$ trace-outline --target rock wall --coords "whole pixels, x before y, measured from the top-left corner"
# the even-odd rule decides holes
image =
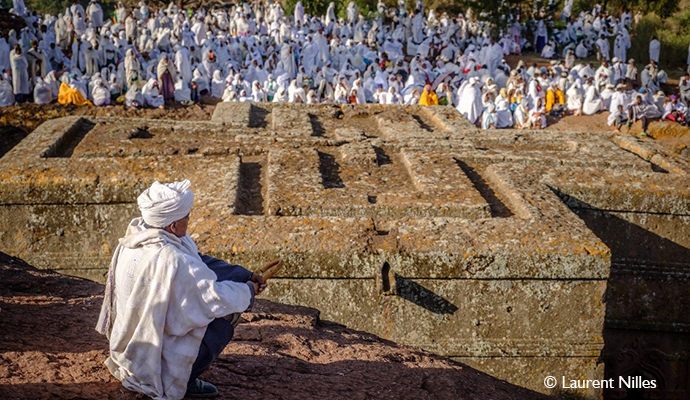
[[[399,342],[424,348],[458,360],[513,383],[552,395],[559,392],[543,387],[546,375],[599,379],[618,370],[601,349],[614,349],[615,329],[632,335],[634,322],[650,318],[666,327],[686,324],[684,310],[655,319],[653,311],[665,300],[643,269],[625,272],[632,264],[620,252],[618,243],[665,268],[660,274],[681,294],[688,265],[688,170],[687,161],[670,156],[647,141],[590,132],[552,133],[508,130],[487,132],[477,130],[450,107],[419,107],[260,105],[220,103],[208,122],[155,121],[139,119],[70,117],[46,122],[0,159],[0,250],[23,258],[38,267],[103,281],[112,252],[130,219],[137,216],[136,196],[155,180],[191,179],[196,198],[189,230],[202,251],[253,268],[279,256],[287,263],[266,294],[271,300],[319,308],[326,318]],[[680,374],[688,355],[672,348],[663,350],[677,361],[667,375]],[[660,238],[644,252],[630,241],[649,231]],[[573,393],[584,398],[600,398],[600,390],[590,389]],[[638,291],[652,295],[646,309],[639,309]],[[678,385],[659,393],[689,393]],[[678,343],[688,343],[687,331],[681,333]],[[667,247],[651,249],[663,239]],[[665,275],[669,267],[682,275]]]

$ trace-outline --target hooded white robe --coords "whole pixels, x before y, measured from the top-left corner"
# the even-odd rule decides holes
[[[191,101],[191,89],[184,79],[180,74],[175,82],[174,88],[175,88],[174,94],[174,98],[176,102],[186,103]]]
[[[0,73],[4,71],[10,71],[10,47],[5,38],[0,38]]]
[[[614,42],[614,56],[623,62],[627,59],[627,47],[623,35],[619,34],[616,38]]]
[[[527,101],[523,98],[522,102],[518,105],[514,112],[514,118],[515,124],[514,128],[521,129],[529,127],[530,121],[528,113]]]
[[[291,45],[287,43],[284,43],[282,49],[281,47],[281,52],[280,57],[283,70],[287,73],[290,79],[296,78],[297,68],[294,55],[291,50]]]
[[[593,84],[587,90],[584,101],[582,110],[584,115],[592,115],[598,112],[606,109],[605,105],[598,92],[596,88]]]
[[[499,95],[496,100],[495,104],[497,117],[496,128],[508,128],[513,126],[513,116],[509,108],[509,103],[507,99]]]
[[[462,86],[458,93],[459,103],[457,108],[459,112],[469,120],[472,124],[476,123],[483,110],[483,105],[481,99],[481,90],[480,90],[476,79],[471,79],[468,83]]]
[[[86,12],[89,17],[91,24],[96,28],[103,26],[103,11],[99,3],[95,2],[91,2],[87,7]]]
[[[222,98],[223,92],[225,91],[226,83],[225,79],[224,79],[220,70],[216,70],[213,74],[211,85],[211,96],[218,99]]]
[[[98,79],[94,82],[94,86],[91,93],[92,95],[93,102],[95,106],[104,106],[110,104],[110,90],[106,87],[100,85],[104,82],[100,79]]]
[[[29,79],[29,63],[24,53],[18,54],[13,50],[10,54],[10,58],[12,74],[12,82],[14,94],[27,94],[31,93],[31,85]]]
[[[23,0],[12,0],[12,10],[15,14],[19,16],[23,16],[26,14],[27,10],[25,6],[25,4]]]
[[[36,82],[33,93],[34,101],[37,104],[47,104],[51,103],[53,99],[51,86],[45,82],[42,78],[36,76]]]
[[[142,89],[142,93],[144,97],[146,105],[153,108],[160,107],[164,105],[165,101],[163,97],[160,93],[159,89],[157,85],[157,81],[155,78],[151,78]]]
[[[194,68],[192,82],[194,82],[197,84],[199,93],[200,93],[205,90],[209,90],[209,80],[202,74],[198,68],[196,68],[195,70]]]
[[[126,104],[128,106],[140,107],[144,106],[145,100],[137,84],[131,86],[125,94]]]
[[[650,61],[654,61],[658,65],[659,61],[660,51],[660,43],[657,39],[650,41],[649,46],[649,57]]]
[[[182,76],[186,83],[191,82],[192,77],[192,71],[189,52],[186,48],[180,48],[175,54],[175,66]]]
[[[581,110],[582,108],[584,98],[583,95],[581,85],[579,81],[572,84],[568,89],[566,93],[566,106],[568,110],[573,111]]]
[[[14,104],[15,100],[13,89],[10,82],[4,79],[0,79],[0,106],[8,106]]]

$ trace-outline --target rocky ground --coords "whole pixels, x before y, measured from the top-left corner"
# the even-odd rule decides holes
[[[369,334],[348,329],[340,325],[320,320],[318,310],[259,300],[253,313],[245,314],[245,322],[238,326],[235,338],[218,361],[202,377],[218,385],[222,399],[307,399],[318,398],[341,399],[496,399],[517,400],[550,398],[499,380],[450,360],[422,351],[388,342]],[[107,340],[94,330],[102,299],[103,286],[89,281],[37,270],[18,259],[0,253],[0,392],[3,399],[141,399],[145,397],[127,391],[109,373],[103,364],[107,354]]]

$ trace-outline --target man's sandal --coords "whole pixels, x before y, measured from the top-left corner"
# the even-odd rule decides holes
[[[184,397],[193,398],[212,398],[218,396],[219,392],[215,385],[201,380],[197,378],[195,381],[188,384],[186,393]]]

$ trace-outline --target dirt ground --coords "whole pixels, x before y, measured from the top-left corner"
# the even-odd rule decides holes
[[[690,128],[682,126],[672,121],[663,121],[657,120],[650,122],[647,132],[649,136],[644,140],[653,140],[665,147],[669,151],[685,158],[690,158]],[[608,112],[601,113],[589,116],[569,116],[559,119],[548,117],[548,125],[545,131],[551,133],[555,133],[559,131],[576,130],[583,130],[591,132],[612,132],[613,129],[607,125]],[[638,121],[629,128],[623,127],[620,133],[638,136],[642,133],[642,123]]]
[[[504,382],[447,359],[422,351],[388,342],[369,334],[348,329],[340,325],[320,320],[318,310],[258,300],[254,311],[243,316],[247,319],[237,327],[234,339],[221,356],[201,378],[216,383],[221,393],[219,399],[307,399],[318,398],[341,399],[499,399],[514,400],[550,398]],[[18,259],[0,253],[0,397],[4,399],[142,399],[146,397],[127,391],[110,375],[103,363],[107,355],[107,340],[94,330],[102,301],[103,286],[89,281],[34,269]]]

